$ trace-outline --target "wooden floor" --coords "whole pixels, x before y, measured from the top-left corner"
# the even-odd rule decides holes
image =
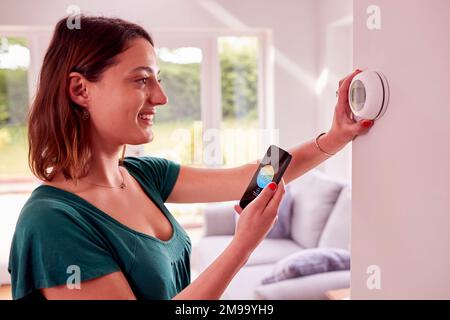
[[[12,300],[11,287],[11,286],[7,285],[9,286],[4,285],[6,286],[0,286],[0,300]]]
[[[350,288],[345,288],[343,289],[333,290],[326,292],[325,296],[326,295],[328,299],[333,300],[349,300],[350,298]]]

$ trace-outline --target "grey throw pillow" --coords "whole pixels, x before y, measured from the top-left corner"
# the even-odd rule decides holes
[[[278,210],[278,219],[270,231],[265,238],[291,238],[291,230],[290,226],[291,226],[293,202],[292,194],[289,185],[285,185],[285,193]]]
[[[280,281],[304,276],[332,271],[350,270],[350,252],[344,249],[330,248],[313,248],[311,249],[305,249],[290,255],[277,262],[271,275],[262,280],[262,284],[268,284]]]

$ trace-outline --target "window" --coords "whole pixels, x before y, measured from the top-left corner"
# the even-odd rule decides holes
[[[262,129],[261,124],[265,123],[261,112],[267,105],[264,101],[263,88],[262,59],[263,55],[262,44],[263,35],[256,32],[247,34],[220,32],[191,32],[175,33],[171,31],[156,31],[156,47],[161,71],[162,85],[169,99],[167,106],[158,106],[154,129],[155,139],[143,148],[145,153],[168,158],[186,165],[214,167],[233,167],[256,159],[261,156]]]
[[[0,39],[0,179],[23,177],[33,177],[28,167],[27,158],[28,149],[26,133],[26,117],[29,103],[28,80],[28,71],[30,60],[30,53],[25,39],[21,38],[1,36]]]
[[[218,48],[220,61],[221,75],[221,112],[222,116],[221,133],[221,146],[223,158],[223,165],[227,167],[243,164],[261,157],[258,153],[259,120],[258,109],[258,39],[255,37],[238,37],[222,37],[218,38]]]

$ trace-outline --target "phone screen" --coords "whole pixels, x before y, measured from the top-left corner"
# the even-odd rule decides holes
[[[281,181],[282,177],[290,162],[292,157],[288,152],[272,144],[268,149],[245,192],[240,201],[239,205],[243,209],[253,200],[256,198],[265,186],[273,181],[278,184]]]

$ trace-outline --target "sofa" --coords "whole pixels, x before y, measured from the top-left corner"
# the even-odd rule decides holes
[[[286,186],[286,193],[289,193],[289,200],[282,201],[289,201],[290,215],[288,216],[290,229],[288,236],[281,238],[266,237],[253,252],[245,265],[235,276],[220,299],[227,300],[255,299],[262,300],[311,300],[326,299],[326,291],[345,288],[350,287],[350,270],[345,270],[317,273],[300,277],[288,279],[269,284],[262,284],[262,280],[271,275],[276,263],[286,257],[300,251],[315,248],[336,248],[349,250],[351,214],[351,186],[349,182],[332,178],[316,169],[312,169]],[[204,235],[193,247],[191,259],[191,267],[194,274],[199,274],[215,260],[231,241],[233,237],[237,218],[233,206],[235,202],[215,203],[208,206],[205,211]]]
[[[0,224],[0,285],[7,285],[11,284],[10,274],[8,272],[8,266],[11,243],[18,218],[22,208],[30,195],[28,194],[10,193],[12,194],[1,195],[0,198],[1,211]]]

